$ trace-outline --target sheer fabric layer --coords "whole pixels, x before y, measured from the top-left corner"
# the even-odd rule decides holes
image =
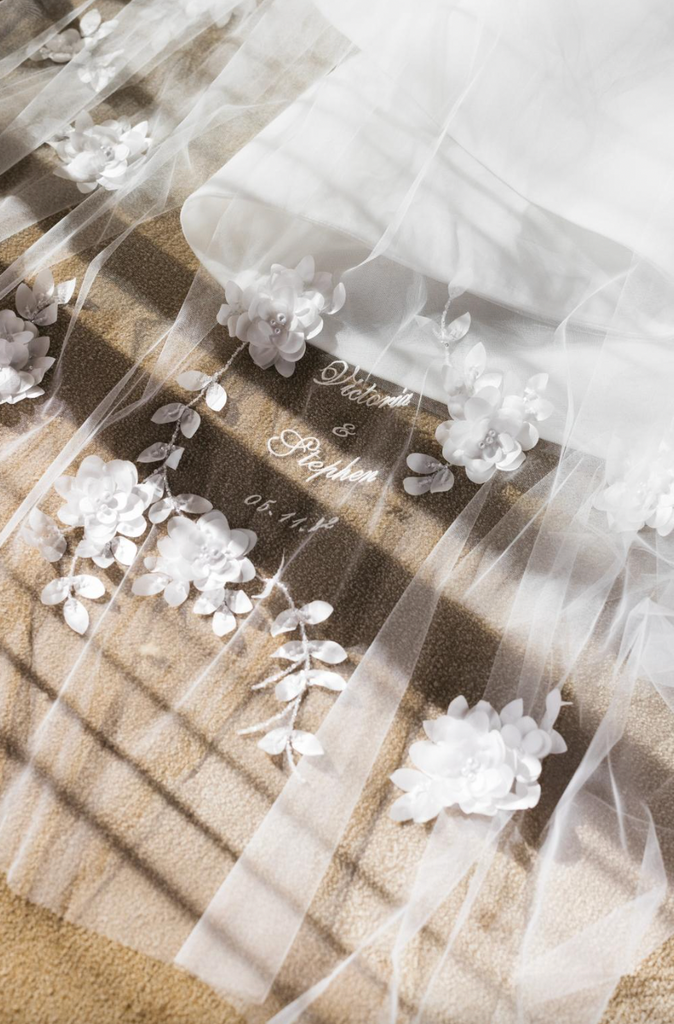
[[[186,968],[241,1005],[251,1019],[433,1021],[599,1021],[620,977],[671,933],[669,792],[671,772],[672,536],[613,534],[593,501],[604,479],[604,460],[616,440],[649,452],[667,435],[671,417],[671,119],[670,18],[664,4],[584,6],[478,3],[403,5],[271,0],[226,20],[228,6],[135,0],[117,9],[119,32],[103,41],[100,58],[123,48],[121,67],[97,95],[84,85],[75,65],[23,67],[51,31],[24,3],[4,0],[12,29],[0,53],[8,189],[0,229],[12,256],[0,279],[6,306],[18,282],[49,266],[60,279],[78,274],[77,301],[54,339],[59,356],[43,403],[13,407],[2,429],[4,584],[14,603],[3,652],[2,739],[7,754],[0,797],[0,857],[13,889],[80,924]],[[327,324],[289,382],[241,357],[227,374],[227,413],[208,412],[179,470],[181,490],[205,495],[237,526],[255,529],[259,594],[279,569],[298,602],[323,599],[335,606],[334,636],[349,652],[350,682],[338,698],[313,690],[305,715],[326,751],[289,778],[239,731],[257,715],[250,686],[269,672],[269,624],[283,607],[279,588],[262,600],[231,637],[219,640],[200,617],[130,591],[162,532],[160,523],[142,537],[132,566],[111,568],[88,634],[80,639],[37,599],[49,571],[18,536],[33,506],[57,513],[52,484],[89,454],[132,460],[159,435],[150,417],[162,403],[183,399],[175,377],[186,368],[217,372],[238,345],[214,324],[226,280],[249,281],[278,261],[291,266],[308,252],[347,284],[347,302],[334,328]],[[439,715],[458,692],[500,706],[519,696],[533,716],[556,685],[572,703],[559,720],[571,753],[545,766],[542,803],[527,815],[488,821],[444,813],[430,829],[391,822],[388,775],[402,763],[424,717]],[[452,492],[412,499],[401,488],[409,450],[434,450],[437,419],[418,400],[442,398],[440,324],[449,280],[454,286],[452,313],[468,312],[497,369],[549,373],[557,411],[547,436],[517,473],[476,489],[459,472]],[[119,190],[84,196],[55,177],[41,143],[85,109],[99,122],[110,116],[150,119],[151,148]],[[328,459],[359,459],[379,474],[375,487],[309,481],[295,458],[274,458],[266,443],[286,428],[315,439]],[[393,411],[358,405],[324,382],[334,359],[415,391],[414,403]],[[301,535],[247,502],[252,493],[295,515],[340,519],[334,530]],[[189,194],[181,222],[202,269],[176,240],[178,208]],[[333,430],[355,419],[355,436]]]

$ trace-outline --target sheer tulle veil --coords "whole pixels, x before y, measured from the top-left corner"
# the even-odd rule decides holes
[[[158,659],[130,683],[140,643],[169,644],[173,609],[131,591],[162,521],[141,537],[89,627],[53,653],[65,624],[24,611],[52,691],[33,700],[29,679],[2,692],[2,721],[9,761],[0,792],[0,857],[14,889],[67,918],[199,976],[254,1020],[472,1021],[599,1022],[618,981],[672,934],[671,719],[674,648],[674,402],[674,236],[673,17],[666,2],[430,0],[265,0],[259,5],[210,0],[134,0],[104,12],[115,27],[66,63],[38,59],[42,48],[93,8],[5,1],[0,49],[0,169],[9,185],[0,205],[0,238],[14,259],[0,273],[0,297],[9,308],[19,283],[49,269],[58,284],[84,265],[39,402],[18,402],[0,443],[5,476],[34,458],[40,471],[24,472],[0,532],[6,579],[19,579],[26,557],[25,530],[59,478],[104,444],[117,460],[157,440],[146,429],[160,399],[204,357],[216,368],[194,390],[218,387],[217,366],[240,367],[239,342],[216,325],[220,308],[275,267],[304,269],[333,299],[309,345],[381,388],[412,393],[410,424],[392,441],[385,416],[373,417],[357,453],[379,469],[378,497],[358,508],[360,533],[327,583],[318,536],[261,555],[258,598],[230,635],[202,640],[203,621],[181,623],[189,655],[168,673]],[[422,674],[450,675],[438,655],[446,622],[456,629],[457,663],[442,693],[469,692],[498,710],[521,698],[522,714],[540,723],[552,694],[561,691],[574,743],[543,775],[537,810],[503,810],[491,817],[444,810],[432,824],[403,824],[373,815],[372,834],[399,868],[387,898],[370,900],[337,949],[315,900],[325,890],[336,918],[344,879],[357,886],[343,848],[357,812],[393,800],[387,776],[402,763],[421,723],[400,743],[391,739]],[[246,693],[267,611],[302,571],[339,612],[340,597],[367,585],[368,546],[381,529],[387,501],[404,510],[390,535],[393,557],[408,573],[394,594],[378,576],[354,671],[314,724],[323,754],[268,782],[243,756]],[[413,517],[430,507],[403,487],[406,457],[416,450],[417,418],[447,405],[446,368],[481,344],[494,374],[528,382],[549,375],[546,398],[554,405],[520,469],[452,493],[457,513],[436,544],[419,553]],[[111,304],[124,257],[158,218],[180,207],[184,236],[199,264],[171,311],[149,310],[119,336],[124,357],[72,414],[65,368],[86,310]],[[71,179],[56,176],[50,141],[83,114],[146,124],[148,144],[116,185],[79,193]],[[240,377],[230,391],[241,419],[188,463],[194,491],[226,473],[226,445],[256,440],[256,378]],[[321,399],[329,372],[302,380],[307,402]],[[479,658],[470,640],[479,627],[489,639]],[[375,874],[363,837],[359,867]],[[433,460],[444,450],[442,437],[423,453]]]

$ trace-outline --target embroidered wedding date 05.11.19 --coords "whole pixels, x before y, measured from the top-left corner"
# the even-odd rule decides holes
[[[307,532],[312,533],[324,529],[332,529],[339,521],[339,516],[334,516],[327,519],[322,516],[313,523],[309,524],[309,517],[301,515],[296,511],[284,512],[271,507],[277,504],[277,499],[265,499],[259,494],[252,494],[244,499],[244,504],[256,506],[256,512],[264,514],[277,518],[279,522],[283,523],[291,529],[296,529],[300,532]]]

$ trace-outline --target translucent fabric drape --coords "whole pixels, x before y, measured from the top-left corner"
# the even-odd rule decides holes
[[[439,1],[360,4],[344,0],[269,0],[253,5],[142,0],[99,8],[117,26],[95,49],[95,59],[114,58],[115,73],[98,93],[79,77],[77,62],[50,66],[29,58],[90,5],[36,14],[31,5],[5,0],[0,57],[2,97],[0,238],[9,254],[0,277],[0,295],[9,308],[17,284],[44,269],[79,280],[41,401],[12,405],[1,430],[3,580],[17,611],[6,628],[1,716],[5,758],[0,795],[0,858],[12,888],[58,914],[199,976],[254,1020],[598,1022],[620,978],[671,934],[671,690],[674,653],[672,533],[614,531],[596,499],[606,484],[606,459],[619,447],[647,464],[672,437],[673,350],[672,15],[666,3]],[[150,418],[162,402],[181,400],[176,377],[188,368],[216,374],[239,346],[215,321],[228,279],[247,284],[276,263],[293,266],[308,253],[345,283],[347,298],[287,381],[238,354],[226,375],[227,415],[207,415],[179,469],[182,490],[205,496],[235,524],[257,531],[253,611],[222,639],[202,619],[131,591],[163,529],[159,523],[140,539],[133,564],[109,571],[106,592],[85,636],[74,635],[36,597],[49,576],[20,538],[32,508],[57,511],[52,484],[89,454],[133,460],[159,436]],[[555,686],[571,704],[560,720],[570,751],[545,767],[539,807],[490,820],[444,812],[431,827],[390,821],[390,773],[402,763],[424,717],[441,713],[459,692],[500,707],[519,696],[535,718]],[[471,312],[471,338],[484,343],[494,370],[549,375],[555,410],[522,468],[477,487],[461,476],[451,492],[413,498],[401,486],[409,451],[434,453],[445,352],[439,336],[450,284],[452,316]],[[314,692],[306,713],[326,755],[302,758],[298,775],[266,760],[244,730],[256,716],[250,687],[268,672],[269,623],[283,608],[281,582],[301,601],[330,601],[339,642],[350,652],[348,686],[337,696]],[[84,194],[57,176],[47,141],[81,113],[149,121],[150,148],[120,189]],[[285,429],[316,440],[330,458],[357,458],[377,473],[376,486],[308,480],[294,457],[274,458],[268,443]],[[334,362],[385,392],[414,391],[413,401],[396,411],[347,404],[325,371]],[[340,520],[335,530],[303,533],[278,529],[271,506]],[[177,269],[160,255],[175,243],[179,207],[186,240]],[[334,432],[355,417],[354,436]]]

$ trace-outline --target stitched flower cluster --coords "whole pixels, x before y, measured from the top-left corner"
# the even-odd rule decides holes
[[[563,738],[553,727],[562,704],[560,692],[556,688],[547,696],[545,713],[540,723],[523,713],[523,700],[513,700],[498,714],[488,702],[483,700],[470,709],[464,696],[456,697],[450,704],[446,715],[423,723],[428,739],[412,744],[409,755],[416,768],[403,768],[394,772],[390,779],[405,793],[392,804],[390,815],[395,820],[422,823],[435,818],[443,808],[457,807],[466,814],[494,815],[500,811],[511,811],[533,807],[538,803],[541,791],[538,781],[542,768],[541,760],[550,753],[563,753],[567,748]]]
[[[263,369],[273,366],[285,377],[291,376],[306,350],[306,342],[317,336],[323,328],[323,316],[335,314],[344,304],[346,293],[343,283],[335,283],[331,273],[316,271],[313,258],[306,255],[294,270],[275,263],[272,267],[270,273],[244,288],[234,281],[228,282],[225,289],[226,303],[221,306],[217,318],[219,323],[227,326],[230,336],[247,343],[252,360]]]

